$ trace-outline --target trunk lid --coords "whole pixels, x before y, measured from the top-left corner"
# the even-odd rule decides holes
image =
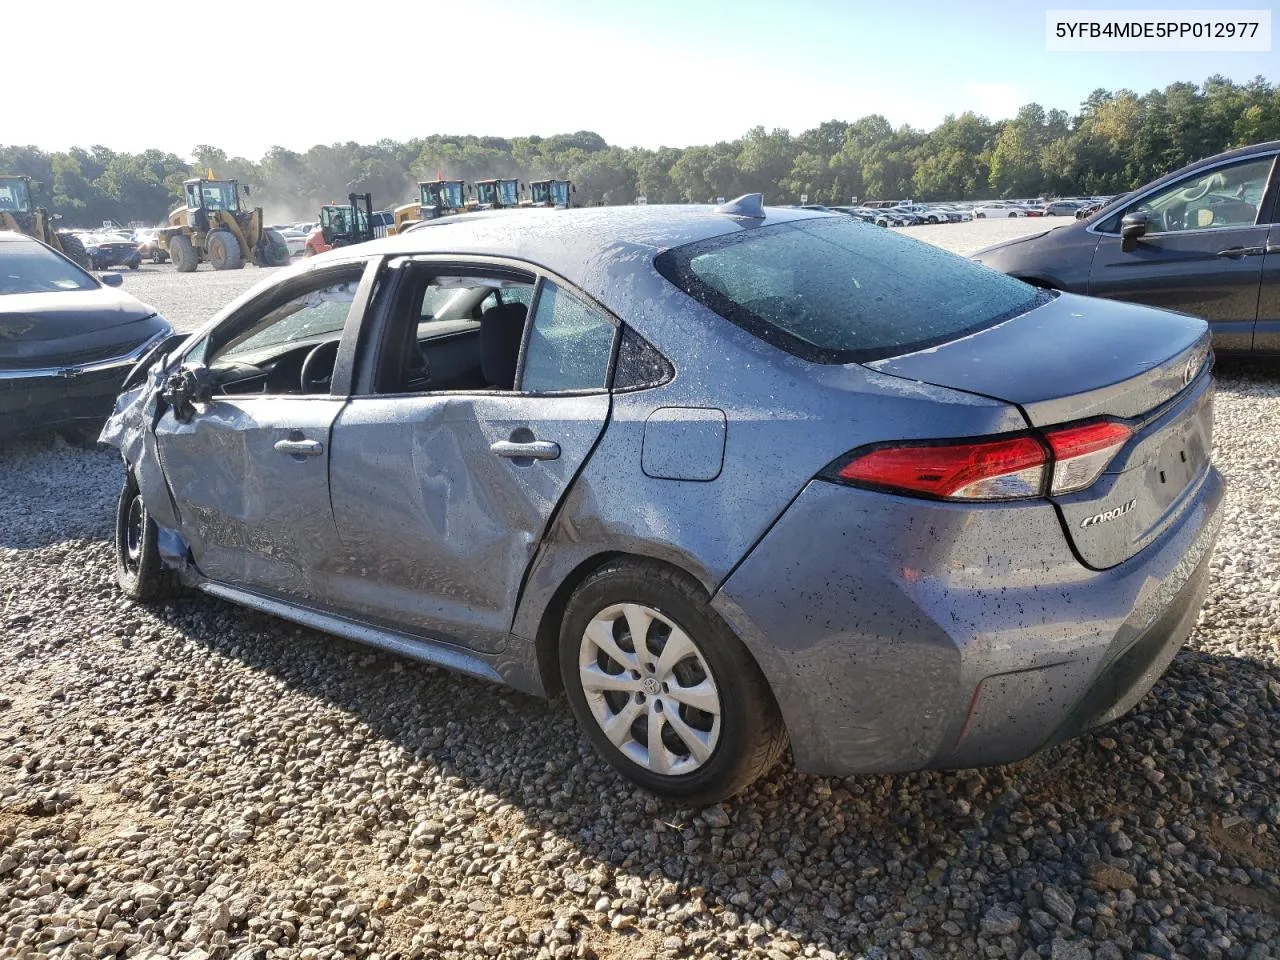
[[[1017,404],[1031,426],[1042,428],[1096,418],[1123,419],[1135,433],[1095,482],[1078,493],[1055,497],[1066,534],[1084,563],[1098,569],[1114,566],[1137,553],[1186,512],[1207,473],[1212,442],[1213,387],[1209,371],[1209,332],[1203,320],[1132,304],[1062,294],[1028,313],[938,347],[867,364],[880,372],[979,394]]]

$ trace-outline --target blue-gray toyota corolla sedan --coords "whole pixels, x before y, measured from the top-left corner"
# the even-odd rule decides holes
[[[132,373],[102,438],[122,450],[126,471],[117,517],[118,580],[126,594],[143,601],[191,588],[346,637],[544,695],[563,689],[588,738],[621,772],[646,789],[693,804],[731,795],[767,771],[789,744],[799,770],[837,774],[1005,764],[1122,715],[1153,685],[1190,632],[1205,591],[1224,483],[1212,463],[1212,357],[1204,321],[1143,307],[1040,290],[927,245],[839,215],[762,207],[754,195],[722,207],[629,207],[466,214],[321,256],[265,279],[178,347],[159,350]]]

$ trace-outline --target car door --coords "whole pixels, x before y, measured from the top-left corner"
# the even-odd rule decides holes
[[[212,397],[185,410],[169,405],[155,426],[158,454],[175,503],[181,532],[202,575],[210,580],[291,600],[321,600],[315,576],[336,543],[328,486],[329,430],[350,389],[349,360],[364,292],[363,261],[314,271],[250,302],[187,349],[182,363],[207,372],[215,384]],[[315,352],[318,360],[306,373],[311,379],[305,393],[300,382],[307,356]]]
[[[1255,327],[1253,345],[1254,351],[1271,354],[1280,354],[1280,221],[1280,182],[1273,185],[1274,198],[1272,224],[1264,253],[1257,322]],[[1280,181],[1280,171],[1276,177]]]
[[[1102,235],[1091,265],[1089,294],[1132,301],[1193,314],[1210,322],[1215,350],[1246,351],[1252,349],[1265,249],[1269,230],[1266,199],[1276,156],[1265,155],[1201,170],[1143,196],[1096,228]],[[1121,217],[1130,212],[1145,213],[1151,222],[1133,250],[1125,251],[1119,234]]]
[[[480,333],[487,358],[491,358],[497,310],[519,318],[512,334],[521,360],[517,379],[514,354],[506,382],[498,382],[486,365],[487,388],[428,392],[400,392],[357,391],[334,425],[331,464],[333,507],[341,545],[340,569],[334,569],[330,592],[350,614],[413,635],[489,653],[503,650],[523,579],[548,522],[593,449],[608,419],[611,400],[606,388],[617,326],[613,318],[560,283],[544,278],[523,288],[532,296],[532,312],[507,288],[501,304],[484,311]],[[384,355],[399,335],[384,334],[382,345],[370,351]],[[431,344],[426,340],[426,367],[431,368]],[[409,264],[407,270],[435,269],[421,264]],[[451,352],[457,350],[457,334],[450,334]]]

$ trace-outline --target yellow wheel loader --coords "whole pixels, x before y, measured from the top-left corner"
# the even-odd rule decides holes
[[[61,216],[50,214],[44,207],[34,207],[31,198],[31,177],[0,174],[0,231],[15,231],[34,238],[59,251],[86,270],[91,266],[82,241],[70,232],[55,230],[51,224]]]
[[[423,181],[418,183],[419,199],[395,208],[393,212],[393,225],[387,232],[393,234],[414,223],[459,213],[467,209],[465,194],[465,182],[461,180],[448,180],[440,179],[436,181]]]
[[[167,226],[156,231],[156,239],[161,248],[172,260],[178,272],[194,272],[201,261],[209,262],[215,270],[239,269],[248,261],[261,267],[286,265],[291,261],[287,245],[280,233],[264,226],[262,208],[242,209],[240,202],[241,195],[248,196],[250,191],[235,180],[217,180],[209,177],[184,180],[185,204],[169,214]]]

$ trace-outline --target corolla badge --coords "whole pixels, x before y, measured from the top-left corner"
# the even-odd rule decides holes
[[[1136,505],[1136,498],[1114,508],[1085,518],[1081,523],[1081,527],[1084,528],[1111,521],[1130,512]]]

